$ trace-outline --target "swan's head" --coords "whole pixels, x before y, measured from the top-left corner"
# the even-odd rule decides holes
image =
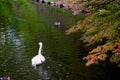
[[[37,43],[41,46],[42,44],[42,42]]]

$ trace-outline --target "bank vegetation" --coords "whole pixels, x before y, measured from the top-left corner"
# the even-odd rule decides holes
[[[82,32],[83,37],[80,37],[81,41],[87,45],[85,46],[95,46],[90,49],[87,56],[82,59],[85,60],[86,60],[86,66],[90,66],[92,64],[97,64],[99,62],[104,61],[108,58],[111,63],[115,63],[118,66],[120,66],[120,1],[118,0],[60,0],[60,2],[69,6],[73,12],[73,15],[77,15],[78,13],[82,13],[86,16],[84,20],[80,20],[77,25],[74,26],[65,32],[68,34],[69,34],[73,32],[78,32],[78,31]]]

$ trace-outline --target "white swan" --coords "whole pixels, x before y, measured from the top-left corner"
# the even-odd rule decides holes
[[[39,48],[38,55],[36,55],[36,56],[32,58],[32,66],[35,67],[44,63],[45,61],[45,57],[41,54],[42,46],[42,42],[39,42],[40,47]]]

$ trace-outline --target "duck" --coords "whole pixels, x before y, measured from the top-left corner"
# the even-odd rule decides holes
[[[40,47],[39,46],[38,55],[34,56],[31,61],[32,61],[32,66],[34,67],[42,65],[45,61],[45,58],[42,54],[42,46],[43,46],[42,42],[40,42],[38,43]]]
[[[60,26],[61,23],[59,22],[55,22],[53,23],[57,26]]]

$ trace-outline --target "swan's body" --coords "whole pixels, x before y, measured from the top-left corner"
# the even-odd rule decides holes
[[[37,67],[35,66],[40,65],[44,63],[45,62],[45,58],[41,53],[42,47],[42,43],[40,41],[39,45],[40,45],[38,53],[38,55],[36,55],[36,56],[32,58],[32,66]]]

